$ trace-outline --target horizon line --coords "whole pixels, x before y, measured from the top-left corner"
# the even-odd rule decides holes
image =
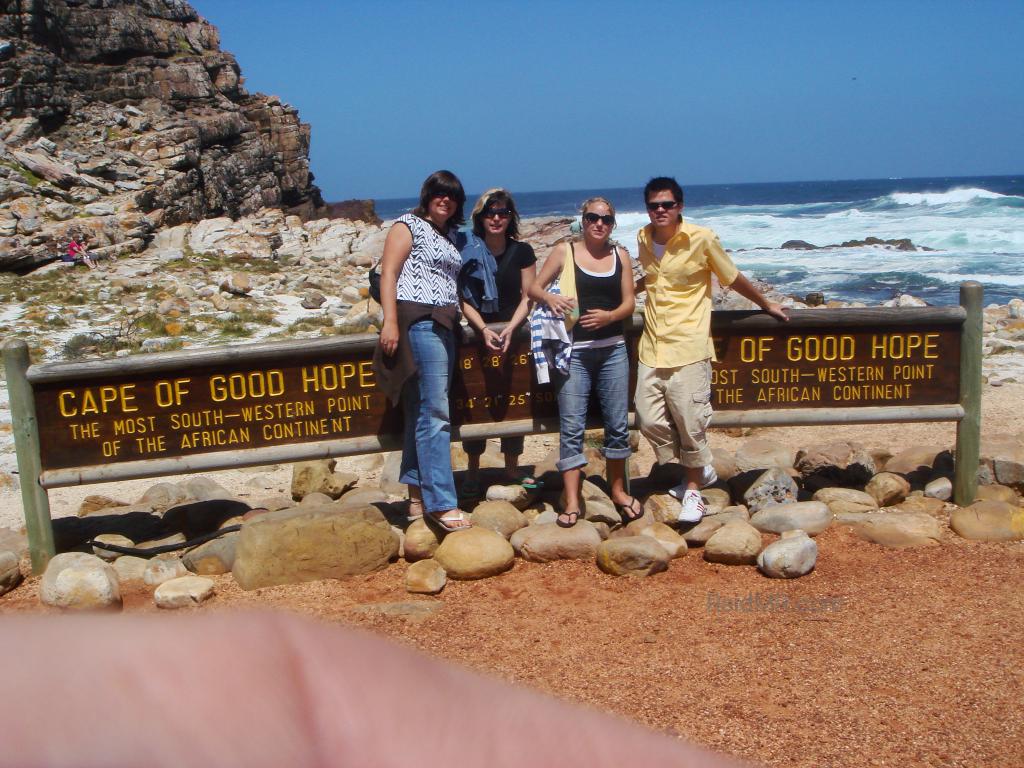
[[[809,179],[748,182],[725,182],[682,184],[684,189],[706,187],[741,186],[758,186],[784,184],[882,181],[923,181],[936,180],[1024,178],[1024,173],[1012,173],[1010,174],[990,174],[947,176],[914,176],[870,177],[846,179]],[[516,194],[556,193],[561,192],[633,190],[643,188],[642,184],[635,186],[613,186],[520,190]],[[328,205],[353,200],[391,201],[415,199],[416,195],[399,197],[353,197],[326,202]],[[467,193],[467,199],[476,193]]]

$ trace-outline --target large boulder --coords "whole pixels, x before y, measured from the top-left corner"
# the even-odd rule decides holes
[[[291,485],[291,496],[296,501],[300,501],[310,493],[322,493],[333,499],[337,499],[354,486],[358,480],[358,476],[352,473],[340,473],[334,471],[337,463],[333,458],[313,461],[300,462],[293,465],[293,473]]]
[[[748,522],[750,518],[748,510],[742,505],[728,506],[717,514],[705,515],[700,522],[690,528],[681,524],[679,528],[685,541],[691,546],[703,546],[713,533],[729,522],[734,521]]]
[[[938,520],[928,514],[920,512],[902,512],[884,511],[864,513],[840,513],[836,518],[837,525],[849,526],[858,537],[884,547],[900,549],[936,545],[941,541],[942,527]]]
[[[743,496],[745,505],[752,514],[770,506],[781,504],[793,503],[798,500],[799,489],[793,478],[783,468],[772,468],[759,475],[747,489]]]
[[[814,501],[775,505],[758,511],[750,518],[750,524],[762,532],[780,534],[790,530],[801,530],[812,536],[819,534],[832,525],[833,513],[825,503]]]
[[[46,605],[75,610],[119,610],[122,605],[118,576],[113,567],[94,555],[74,552],[60,553],[51,559],[40,582],[39,593],[40,601]]]
[[[991,484],[989,485],[979,485],[976,492],[976,501],[986,500],[987,501],[1001,501],[1013,505],[1018,505],[1019,501],[1016,492],[1009,487],[998,484]]]
[[[408,563],[432,558],[440,543],[440,539],[434,529],[421,518],[412,522],[405,531],[405,537],[403,543],[403,556]]]
[[[881,472],[872,477],[865,487],[865,492],[872,496],[880,507],[888,506],[900,503],[908,496],[911,491],[910,483],[903,476],[890,472]]]
[[[331,506],[286,510],[266,514],[244,525],[237,543],[233,574],[241,588],[248,590],[264,587],[367,573],[384,567],[398,556],[399,540],[379,510],[369,506],[352,509],[341,509]]]
[[[19,559],[16,553],[8,550],[0,550],[0,595],[3,595],[17,587],[23,581],[23,576],[20,569]]]
[[[1001,501],[978,501],[965,508],[958,508],[951,514],[950,527],[963,538],[985,541],[1015,541],[1024,539],[1024,509]]]
[[[1024,439],[1020,435],[1014,436],[1001,435],[982,439],[981,452],[981,464],[990,470],[991,476],[996,483],[1013,488],[1020,493],[1024,493]]]
[[[791,469],[794,465],[795,451],[787,446],[773,441],[757,438],[746,441],[735,453],[735,463],[739,472],[744,472],[777,468],[785,470]]]
[[[849,488],[830,487],[820,489],[814,493],[813,500],[827,504],[834,514],[871,512],[878,509],[878,504],[874,497],[865,492]]]
[[[827,443],[813,445],[797,453],[795,467],[800,474],[803,487],[810,492],[826,487],[863,486],[876,472],[874,460],[870,453],[860,444],[846,441],[836,441]]]
[[[547,562],[563,559],[578,559],[589,560],[593,559],[602,538],[596,526],[588,521],[580,520],[571,528],[563,528],[554,523],[535,524],[521,529],[512,536],[510,542],[516,553],[526,560],[537,562]]]
[[[218,538],[200,545],[186,552],[182,558],[185,567],[193,573],[203,576],[219,575],[231,572],[234,564],[237,544],[240,532],[230,532]]]
[[[755,564],[762,545],[761,533],[749,523],[742,521],[732,521],[723,526],[710,536],[704,547],[704,557],[706,561],[728,565],[751,565]]]
[[[513,548],[502,535],[492,530],[475,527],[446,535],[435,553],[434,558],[450,578],[461,580],[474,580],[497,575],[508,570],[513,566],[515,554]]]
[[[599,569],[606,573],[617,576],[647,576],[667,570],[669,560],[669,556],[664,547],[650,536],[632,536],[631,537],[610,539],[601,543],[596,550],[596,561]]]
[[[639,535],[652,538],[662,546],[669,558],[675,558],[684,556],[688,549],[686,540],[681,534],[664,523],[655,522],[640,529]]]
[[[498,500],[490,500],[477,505],[472,512],[472,522],[475,527],[480,527],[496,531],[508,539],[518,530],[527,525],[527,520],[522,511],[508,501]]]
[[[771,578],[797,578],[811,572],[815,566],[818,552],[817,544],[803,531],[796,529],[784,532],[780,539],[768,545],[757,557],[757,564],[760,571]]]

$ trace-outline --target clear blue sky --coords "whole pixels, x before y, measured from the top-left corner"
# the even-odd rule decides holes
[[[649,176],[667,172],[690,184],[825,179],[1014,174],[1024,171],[1024,2],[1013,0],[968,2],[869,0],[642,2],[484,2],[193,0],[196,10],[220,30],[222,48],[236,55],[249,90],[278,95],[312,125],[312,168],[327,199],[413,197],[425,175],[442,166],[457,172],[469,191],[500,185],[519,191],[640,186]]]

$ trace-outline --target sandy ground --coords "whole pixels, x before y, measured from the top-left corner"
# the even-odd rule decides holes
[[[609,578],[589,563],[563,562],[541,565],[518,561],[510,573],[481,582],[450,583],[439,597],[411,596],[403,590],[404,562],[367,576],[242,592],[229,576],[217,577],[217,594],[199,611],[274,608],[367,628],[458,663],[623,716],[735,756],[774,766],[1024,766],[1024,669],[1016,661],[1014,646],[1024,634],[1024,544],[971,543],[948,533],[941,545],[917,550],[891,551],[856,539],[847,530],[834,528],[820,536],[818,566],[811,575],[792,582],[769,581],[752,568],[709,565],[696,549],[672,564],[668,572],[643,580]],[[759,429],[753,434],[797,447],[828,440],[849,439],[895,452],[914,445],[952,446],[956,429],[951,423]],[[984,435],[1020,431],[1024,384],[984,390]],[[288,489],[291,469],[283,467],[209,474],[245,500]],[[83,496],[97,492],[131,502],[156,480],[145,480],[55,490],[51,494],[54,516],[74,514]],[[40,611],[35,577],[0,600],[0,611]],[[124,595],[126,612],[155,611],[149,588],[136,588]],[[339,467],[360,471],[362,485],[374,485],[380,472],[366,458],[339,460]],[[0,525],[11,525],[21,516],[17,492],[0,493]],[[527,459],[543,457],[558,439],[529,438]],[[746,437],[714,432],[713,445],[734,450]],[[644,444],[638,460],[645,469],[652,457]]]

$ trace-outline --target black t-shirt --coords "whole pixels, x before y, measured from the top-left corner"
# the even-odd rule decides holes
[[[498,313],[482,313],[485,322],[506,322],[511,319],[522,298],[522,283],[521,270],[532,266],[537,262],[533,248],[527,243],[508,239],[508,245],[504,253],[495,259],[497,263],[496,283],[498,294]]]

